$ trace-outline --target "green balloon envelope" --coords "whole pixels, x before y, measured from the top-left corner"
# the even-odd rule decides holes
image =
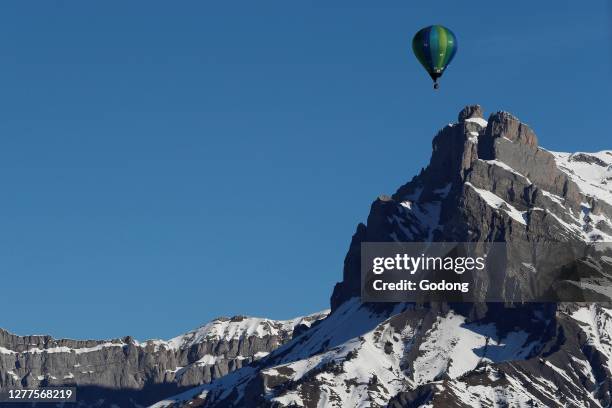
[[[456,37],[452,31],[445,27],[440,25],[432,25],[418,31],[414,37],[412,43],[413,52],[419,61],[424,67],[435,82],[443,73],[456,54],[457,50],[457,41]]]

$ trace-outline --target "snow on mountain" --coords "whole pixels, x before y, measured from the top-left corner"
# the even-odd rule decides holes
[[[610,406],[609,386],[610,382],[610,371],[602,371],[602,360],[609,362],[611,357],[608,346],[610,342],[598,343],[597,336],[602,333],[610,334],[610,310],[596,305],[582,306],[567,313],[560,311],[557,317],[565,333],[566,339],[553,347],[544,348],[545,352],[526,358],[515,359],[499,365],[482,365],[460,377],[453,379],[434,382],[427,385],[427,406],[444,407],[452,401],[452,406],[467,407],[489,407],[498,406],[521,407],[605,407]],[[402,407],[411,396],[404,393],[397,396],[390,405],[394,407]],[[585,342],[585,334],[589,336]],[[577,306],[567,306],[571,309]]]
[[[581,307],[572,313],[571,317],[579,322],[581,330],[587,335],[587,344],[591,345],[606,357],[606,365],[612,374],[612,309],[603,307],[596,304],[589,304],[591,305]]]
[[[585,195],[594,197],[612,204],[612,151],[602,151],[595,153],[573,153],[551,152],[554,156],[559,168],[573,180],[580,188]]]
[[[450,311],[445,315],[437,317],[436,321],[430,330],[426,334],[426,340],[422,342],[419,348],[419,356],[414,360],[413,367],[414,384],[422,384],[436,380],[441,375],[447,374],[451,378],[456,378],[474,369],[480,364],[487,362],[497,362],[527,357],[537,344],[528,341],[528,333],[521,331],[512,332],[503,338],[499,339],[494,323],[483,324],[467,323],[465,317]]]
[[[315,328],[272,353],[261,369],[250,367],[232,373],[211,384],[205,385],[158,403],[153,407],[166,407],[195,398],[216,401],[210,406],[224,406],[234,400],[239,407],[246,397],[250,381],[255,375],[263,384],[264,393],[256,406],[326,406],[341,407],[384,406],[407,387],[413,388],[445,378],[458,378],[464,374],[484,365],[524,358],[542,345],[528,333],[520,330],[500,337],[494,324],[467,323],[466,318],[450,310],[444,311],[419,308],[409,305],[401,305],[379,312],[372,311],[355,298],[344,305]],[[354,337],[343,333],[347,323],[353,332],[362,333]]]
[[[334,314],[292,341],[269,354],[260,364],[267,364],[270,360],[276,363],[260,373],[266,382],[266,378],[274,379],[265,387],[270,389],[276,385],[280,385],[279,381],[282,377],[283,383],[304,379],[322,369],[333,366],[334,362],[352,355],[365,344],[367,348],[368,342],[359,339],[363,333],[371,333],[389,317],[389,311],[373,311],[363,305],[355,298],[345,304]],[[222,378],[214,385],[203,385],[167,400],[160,401],[153,407],[165,407],[183,399],[200,398],[212,393],[218,393],[218,399],[241,399],[247,392],[248,381],[257,369],[251,365]],[[276,396],[272,391],[266,396],[280,405],[284,400],[288,405],[300,399],[290,391],[285,395]],[[360,381],[370,376],[367,372],[367,368],[361,367],[362,358],[356,367],[355,375],[360,376]],[[370,358],[375,361],[376,350],[370,349],[368,354],[363,354],[363,358]],[[407,306],[398,306],[392,313],[399,312]],[[330,351],[321,353],[325,348]]]
[[[470,122],[478,124],[481,128],[486,128],[488,124],[488,122],[482,118],[478,117],[472,117],[465,119],[466,122]]]
[[[303,325],[308,328],[313,323],[325,316],[330,311],[323,311],[310,315],[284,321],[273,320],[264,318],[259,318],[240,316],[235,316],[231,318],[218,318],[197,329],[171,339],[165,342],[161,341],[154,341],[156,345],[163,345],[173,349],[179,349],[186,348],[203,341],[218,340],[230,341],[236,339],[255,336],[261,338],[267,336],[277,336],[283,333],[291,332],[297,326]]]
[[[493,193],[484,189],[479,189],[469,182],[466,182],[465,185],[474,189],[487,204],[496,209],[501,209],[506,212],[509,216],[520,224],[527,225],[525,217],[526,212],[519,211],[516,208],[509,204],[504,200]]]

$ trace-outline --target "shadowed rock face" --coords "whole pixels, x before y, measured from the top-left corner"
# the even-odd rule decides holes
[[[602,194],[598,196],[584,186],[594,183],[574,174],[571,165],[575,163],[598,170],[608,168],[612,162],[612,155],[580,153],[568,156],[567,160],[538,146],[537,137],[531,128],[509,113],[499,112],[492,114],[487,121],[483,120],[480,105],[465,107],[459,114],[459,122],[445,127],[433,138],[431,162],[420,174],[401,187],[392,196],[374,201],[366,224],[359,225],[351,243],[345,262],[342,281],[335,286],[331,301],[332,311],[348,299],[360,295],[360,242],[385,242],[397,240],[402,242],[439,241],[463,242],[482,241],[550,242],[595,240],[584,235],[591,228],[598,228],[603,242],[609,237],[612,215],[611,203],[604,192],[612,190],[612,184],[607,184],[604,175],[598,182]],[[505,202],[506,211],[500,210],[486,201],[481,191],[489,192]],[[585,202],[597,215],[599,226],[584,213]],[[507,214],[513,209],[526,220],[519,223]]]
[[[506,241],[508,249],[519,255],[529,250],[531,242],[611,242],[612,210],[612,152],[586,153],[552,153],[540,147],[532,129],[507,112],[496,112],[485,121],[481,106],[471,105],[459,112],[458,122],[445,127],[434,136],[429,166],[390,196],[384,194],[373,203],[366,223],[357,225],[344,262],[342,281],[336,284],[331,299],[332,312],[327,318],[247,369],[236,370],[221,379],[160,403],[156,406],[184,406],[190,401],[206,407],[322,407],[388,406],[397,407],[455,407],[492,406],[589,407],[610,406],[612,381],[612,310],[606,305],[555,303],[506,306],[502,303],[452,304],[360,304],[360,243],[365,242],[416,242],[425,241],[478,242]],[[508,279],[520,283],[526,271],[509,269]],[[537,270],[527,271],[537,279]]]
[[[463,122],[467,119],[476,118],[480,118],[480,119],[484,118],[484,114],[482,109],[480,105],[469,105],[467,106],[461,110],[458,116],[458,122]]]
[[[237,316],[230,318],[218,318],[200,328],[167,341],[152,340],[141,343],[129,337],[104,341],[96,340],[86,340],[54,339],[49,336],[17,336],[0,329],[0,387],[35,388],[43,386],[77,386],[80,403],[86,406],[103,399],[103,407],[114,403],[120,406],[132,406],[150,403],[196,385],[210,382],[263,357],[292,338],[294,333],[304,329],[325,316],[325,312],[288,321],[278,321]]]

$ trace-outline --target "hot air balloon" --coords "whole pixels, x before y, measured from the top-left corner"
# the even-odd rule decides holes
[[[412,42],[412,46],[414,54],[430,75],[434,82],[434,89],[438,89],[438,80],[441,76],[455,55],[457,50],[457,39],[453,32],[447,28],[440,25],[432,25],[418,31],[414,37]]]

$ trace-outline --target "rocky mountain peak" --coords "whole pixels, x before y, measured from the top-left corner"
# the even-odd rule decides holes
[[[527,125],[521,122],[518,118],[507,112],[500,111],[493,114],[489,117],[487,130],[485,136],[489,138],[505,138],[513,142],[518,142],[537,149],[538,144],[538,140],[532,129]]]
[[[463,242],[476,240],[495,241],[612,241],[612,156],[609,152],[572,154],[550,152],[538,146],[538,139],[530,127],[508,112],[494,112],[487,120],[483,119],[483,109],[478,105],[470,105],[462,109],[458,116],[461,122],[448,124],[438,132],[432,141],[432,154],[429,164],[409,182],[400,187],[392,196],[377,200],[373,203],[366,225],[358,227],[346,257],[342,282],[337,284],[331,299],[332,310],[336,310],[342,303],[360,294],[360,242],[404,241],[431,242],[440,241]]]
[[[550,152],[540,146],[532,129],[507,112],[496,112],[485,121],[481,106],[471,104],[460,111],[457,122],[445,126],[434,136],[430,164],[392,195],[382,195],[373,202],[366,223],[358,225],[344,262],[343,277],[332,293],[330,315],[254,364],[155,405],[159,407],[194,405],[208,407],[332,407],[387,406],[400,408],[421,406],[438,407],[506,406],[519,407],[591,407],[612,406],[612,310],[597,305],[544,303],[511,304],[518,285],[526,289],[547,284],[545,273],[534,263],[523,263],[532,252],[534,242],[612,242],[612,152],[570,154]],[[505,242],[508,252],[505,276],[493,283],[486,275],[478,278],[475,286],[491,293],[501,287],[504,303],[433,303],[418,305],[411,303],[363,303],[360,298],[362,242]]]
[[[468,105],[461,110],[458,116],[458,122],[460,123],[465,121],[466,119],[477,118],[483,119],[484,117],[483,111],[480,105]]]

